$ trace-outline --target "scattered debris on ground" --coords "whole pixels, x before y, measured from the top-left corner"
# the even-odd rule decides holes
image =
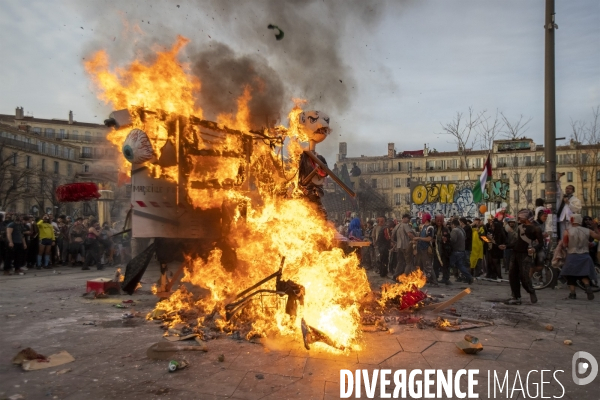
[[[483,347],[478,338],[470,335],[466,335],[462,341],[456,342],[456,346],[466,354],[476,354],[482,351]]]
[[[64,351],[51,355],[47,357],[40,354],[30,348],[27,348],[20,351],[12,360],[13,364],[20,365],[24,371],[29,371],[49,368],[76,361],[68,352]]]

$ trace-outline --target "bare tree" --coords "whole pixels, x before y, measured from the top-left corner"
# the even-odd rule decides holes
[[[36,171],[28,168],[26,155],[20,152],[0,141],[0,210],[5,210],[13,208],[18,201],[30,197],[30,186]]]
[[[57,187],[67,182],[65,178],[55,174],[40,172],[38,179],[38,192],[35,196],[35,200],[43,214],[49,208],[51,209],[53,214],[58,215],[61,213],[63,204],[59,200],[56,194]]]
[[[532,119],[531,117],[524,122],[524,116],[520,115],[519,119],[513,122],[512,122],[506,117],[504,113],[501,113],[502,120],[504,125],[504,128],[503,132],[505,137],[509,139],[514,140],[524,137],[525,132],[530,128],[527,126]]]
[[[478,141],[478,129],[486,118],[486,111],[475,112],[471,106],[465,116],[462,112],[457,112],[456,117],[450,123],[442,124],[442,134],[450,135],[457,147],[458,152],[461,158],[461,163],[460,168],[461,172],[466,169],[467,173],[467,178],[470,180],[468,166],[469,168],[468,157],[469,151],[473,148]]]
[[[493,118],[484,111],[480,122],[476,127],[477,139],[482,150],[492,151],[494,142],[506,127],[506,119],[504,115],[497,110],[495,115]]]
[[[571,160],[575,167],[581,183],[582,184],[580,197],[583,205],[583,213],[587,214],[590,210],[593,215],[598,215],[598,206],[600,170],[600,129],[598,122],[600,115],[600,107],[596,107],[592,112],[592,121],[588,123],[579,121],[571,121],[572,135],[571,134],[570,146],[576,151],[572,160]]]
[[[528,207],[532,206],[537,195],[532,192],[536,185],[536,181],[541,178],[538,172],[541,159],[536,158],[536,149],[531,147],[527,148],[522,148],[518,146],[520,140],[522,141],[526,139],[524,135],[532,118],[526,119],[522,114],[516,121],[511,121],[504,113],[500,113],[502,126],[501,129],[502,136],[506,139],[512,141],[513,145],[508,145],[508,151],[502,156],[498,156],[497,165],[501,171],[507,171],[507,176],[510,181],[510,185],[513,196],[511,203],[515,212],[524,207]],[[523,197],[525,200],[524,204],[522,201]]]

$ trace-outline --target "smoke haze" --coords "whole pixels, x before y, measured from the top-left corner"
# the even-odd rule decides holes
[[[346,32],[368,29],[374,25],[383,13],[383,2],[356,0],[327,2],[315,0],[268,1],[243,1],[225,0],[201,1],[192,1],[147,3],[143,2],[117,2],[107,1],[76,5],[85,14],[95,14],[97,39],[86,45],[86,54],[103,48],[110,54],[112,62],[122,65],[135,57],[150,60],[156,46],[170,47],[179,33],[191,40],[182,53],[181,60],[190,64],[192,73],[200,79],[202,87],[197,103],[205,112],[205,118],[214,119],[219,113],[235,113],[238,99],[246,86],[250,87],[252,98],[250,104],[251,124],[255,128],[286,115],[291,105],[292,97],[308,99],[308,108],[322,110],[330,114],[334,123],[336,114],[350,106],[356,81],[351,68],[343,62],[341,40]],[[276,31],[267,29],[268,24],[277,25],[284,33],[283,39],[278,41],[275,37]]]

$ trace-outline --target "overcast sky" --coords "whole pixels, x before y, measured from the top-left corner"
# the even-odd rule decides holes
[[[301,38],[296,37],[293,27],[280,26],[286,34],[283,40],[275,41],[265,23],[270,20],[269,9],[261,9],[261,2],[243,2],[257,12],[240,12],[218,8],[211,1],[116,1],[0,0],[0,78],[0,113],[13,113],[16,106],[23,106],[27,114],[42,118],[67,118],[70,109],[77,121],[103,123],[111,108],[98,100],[82,65],[82,59],[102,47],[117,55],[115,61],[124,65],[131,57],[140,41],[132,32],[124,33],[123,20],[141,26],[143,41],[155,40],[164,45],[173,42],[178,32],[189,38],[192,46],[206,46],[220,41],[241,55],[255,53],[261,55],[272,69],[285,78],[287,94],[311,99],[309,107],[329,112],[334,133],[320,148],[332,165],[339,141],[348,141],[348,156],[386,154],[387,142],[394,142],[398,151],[421,149],[425,143],[440,150],[454,150],[450,137],[440,135],[440,124],[450,122],[458,112],[466,112],[471,105],[475,110],[502,111],[509,119],[532,118],[526,135],[543,144],[544,96],[544,0],[488,1],[393,1],[367,22],[365,10],[340,12],[345,2],[335,2],[337,9],[314,3],[310,15],[324,29],[329,26],[344,69],[345,89],[341,93],[335,81],[319,82],[322,98],[346,95],[350,99],[335,106],[312,95],[305,96],[301,91],[305,84],[294,85],[295,76],[301,82],[323,70],[323,63],[314,62],[318,67],[292,72],[281,60]],[[556,88],[557,136],[570,136],[570,120],[591,121],[593,107],[600,106],[600,0],[556,0]],[[250,42],[249,32],[257,32],[261,41]]]

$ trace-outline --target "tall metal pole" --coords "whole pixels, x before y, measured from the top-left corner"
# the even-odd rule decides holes
[[[544,103],[544,137],[545,159],[545,192],[546,202],[552,211],[553,232],[556,232],[556,129],[555,106],[555,42],[554,35],[555,31],[554,10],[554,0],[546,0],[545,21],[544,29],[545,31],[545,80]]]

